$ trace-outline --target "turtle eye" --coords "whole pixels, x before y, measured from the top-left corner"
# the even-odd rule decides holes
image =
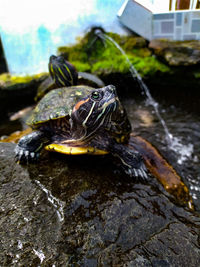
[[[101,99],[102,98],[102,94],[99,93],[101,92],[95,91],[93,93],[92,91],[91,98],[96,101],[97,101]]]

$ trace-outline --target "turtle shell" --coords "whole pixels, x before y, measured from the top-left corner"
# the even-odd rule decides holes
[[[99,79],[96,75],[90,73],[82,72],[78,72],[78,83],[79,85],[88,86],[94,86],[95,88],[99,87],[103,87],[106,85],[101,81],[103,80]],[[58,88],[51,76],[48,76],[40,85],[37,90],[37,93],[34,99],[34,100],[38,102],[42,97],[50,91],[54,89]]]
[[[85,96],[89,94],[94,88],[87,86],[74,86],[70,87],[66,87],[55,89],[46,94],[40,101],[37,105],[33,111],[32,115],[28,118],[27,123],[28,125],[32,126],[46,122],[50,120],[58,119],[64,117],[68,115],[70,115],[74,105],[81,99]]]

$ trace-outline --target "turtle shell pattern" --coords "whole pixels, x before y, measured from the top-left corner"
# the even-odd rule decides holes
[[[70,87],[66,87],[55,89],[46,94],[40,101],[35,108],[32,114],[27,121],[27,124],[31,126],[36,126],[39,124],[41,124],[50,120],[58,119],[64,117],[68,115],[70,115],[74,105],[81,99],[85,96],[87,96],[94,88],[87,86],[74,86]]]

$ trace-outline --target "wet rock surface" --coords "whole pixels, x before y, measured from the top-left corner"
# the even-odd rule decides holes
[[[153,49],[155,54],[163,58],[169,65],[174,66],[190,66],[195,65],[200,63],[200,45],[199,41],[174,41],[159,39],[155,39],[157,40],[152,40],[149,45],[149,48]]]
[[[112,161],[109,157],[69,157],[58,154],[44,152],[38,164],[23,166],[15,163],[13,150],[16,145],[9,143],[0,143],[0,233],[1,237],[0,244],[0,266],[114,266],[198,266],[200,259],[200,240],[199,236],[200,224],[200,219],[199,215],[191,213],[184,208],[174,204],[168,195],[153,177],[146,185],[122,175],[115,171]]]

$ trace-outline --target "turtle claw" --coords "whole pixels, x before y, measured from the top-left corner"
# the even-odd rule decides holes
[[[147,170],[144,164],[141,164],[143,165],[139,167],[141,168],[127,168],[129,169],[125,170],[125,173],[131,177],[134,177],[140,180],[146,181],[147,179],[148,181],[148,175]]]
[[[19,141],[15,149],[15,155],[16,161],[18,161],[20,163],[24,163],[26,164],[35,162],[38,160],[40,153],[41,150],[44,145],[44,143],[46,140],[44,135],[45,134],[39,131],[34,131],[27,135],[22,137]]]
[[[39,157],[39,153],[29,151],[22,148],[18,145],[17,145],[15,149],[15,158],[16,162],[21,163],[26,163],[26,164],[30,163],[35,162],[37,161]]]
[[[140,166],[140,170],[139,168],[138,171],[140,175],[140,177],[144,180],[148,180],[148,172],[146,167],[142,162],[141,168]]]
[[[125,173],[131,177],[133,177],[146,181],[144,180],[148,180],[148,172],[145,165],[144,164],[143,158],[139,152],[135,150],[123,145],[124,144],[113,144],[112,152],[113,156],[118,157],[121,161],[121,167],[124,171]]]

